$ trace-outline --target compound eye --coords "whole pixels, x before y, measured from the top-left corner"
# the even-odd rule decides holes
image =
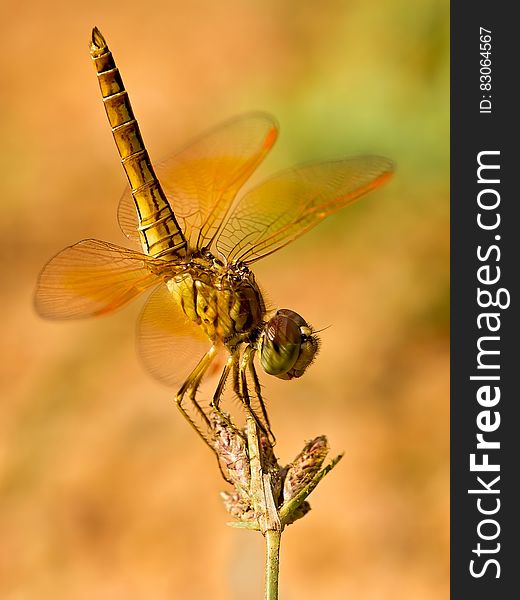
[[[302,376],[317,354],[319,346],[319,339],[312,329],[300,315],[289,309],[282,309],[267,323],[261,338],[260,358],[263,369],[268,373],[282,379],[290,379]]]
[[[276,314],[276,316],[283,316],[297,324],[300,328],[304,327],[308,328],[308,324],[303,317],[294,311],[290,309],[279,309]]]
[[[299,324],[290,316],[279,311],[276,315],[268,322],[262,336],[260,354],[260,359],[263,369],[269,374],[284,378],[290,378],[283,376],[290,371],[296,362],[299,356],[301,343],[301,333]]]

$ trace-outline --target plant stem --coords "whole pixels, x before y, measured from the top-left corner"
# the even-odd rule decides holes
[[[279,566],[279,555],[281,536],[281,531],[270,529],[265,532],[266,548],[266,562],[265,585],[265,600],[278,600],[278,588]]]
[[[265,600],[278,600],[279,554],[282,528],[273,496],[270,475],[263,472],[257,425],[252,417],[248,417],[246,429],[247,431],[251,478],[251,493],[259,529],[264,536],[266,544]]]

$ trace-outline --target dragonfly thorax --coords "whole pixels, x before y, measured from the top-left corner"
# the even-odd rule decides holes
[[[207,252],[192,257],[183,270],[166,281],[166,285],[179,304],[185,315],[192,321],[199,325],[213,342],[221,341],[230,348],[241,342],[250,340],[262,325],[265,313],[265,303],[253,274],[243,263],[232,263],[226,266]]]

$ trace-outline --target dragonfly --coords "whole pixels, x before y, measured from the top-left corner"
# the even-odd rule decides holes
[[[395,168],[390,160],[377,156],[363,156],[334,161],[309,163],[282,171],[241,195],[241,188],[264,159],[278,138],[277,120],[262,112],[246,113],[221,124],[153,167],[119,71],[102,33],[94,27],[90,47],[107,116],[130,188],[119,204],[118,217],[122,231],[141,248],[135,250],[96,239],[85,239],[61,251],[45,265],[38,279],[34,305],[41,316],[51,319],[75,319],[102,315],[115,311],[143,292],[153,289],[139,317],[138,347],[145,366],[155,378],[179,388],[174,400],[185,418],[211,449],[212,423],[196,395],[204,378],[215,370],[220,376],[209,407],[227,419],[220,406],[224,388],[231,380],[233,392],[266,435],[274,440],[254,359],[258,359],[264,372],[287,381],[302,376],[317,356],[319,341],[316,330],[292,309],[269,310],[250,265],[287,245],[326,218],[387,181]]]

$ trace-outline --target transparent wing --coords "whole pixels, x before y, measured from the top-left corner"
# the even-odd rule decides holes
[[[250,263],[279,249],[313,227],[326,217],[353,202],[366,193],[380,186],[391,176],[394,167],[392,162],[382,157],[366,156],[330,162],[309,164],[284,171],[249,191],[236,205],[216,241],[217,249],[231,261],[240,260]]]
[[[225,122],[197,139],[171,158],[156,165],[155,170],[177,219],[191,248],[199,249],[210,244],[227,213],[237,193],[265,157],[277,138],[277,124],[271,116],[260,112],[246,114]],[[136,212],[129,189],[120,201],[118,219],[123,232],[132,239],[138,239]]]
[[[66,319],[90,317],[110,312],[120,307],[145,290],[159,281],[157,276],[147,267],[159,262],[142,254],[95,239],[88,239],[66,248],[49,261],[40,274],[37,285],[35,297],[35,306],[38,313],[45,318],[54,319]]]
[[[118,221],[120,228],[126,237],[139,244],[140,238],[138,231],[138,226],[139,226],[136,208],[129,187],[127,186],[119,202],[117,216]]]
[[[198,325],[188,319],[180,307],[176,299],[169,291],[165,284],[161,284],[149,297],[140,316],[138,327],[138,350],[146,369],[157,379],[168,385],[180,387],[186,380],[200,360],[211,346],[211,342]],[[216,370],[221,365],[221,361],[216,360],[215,365]]]

